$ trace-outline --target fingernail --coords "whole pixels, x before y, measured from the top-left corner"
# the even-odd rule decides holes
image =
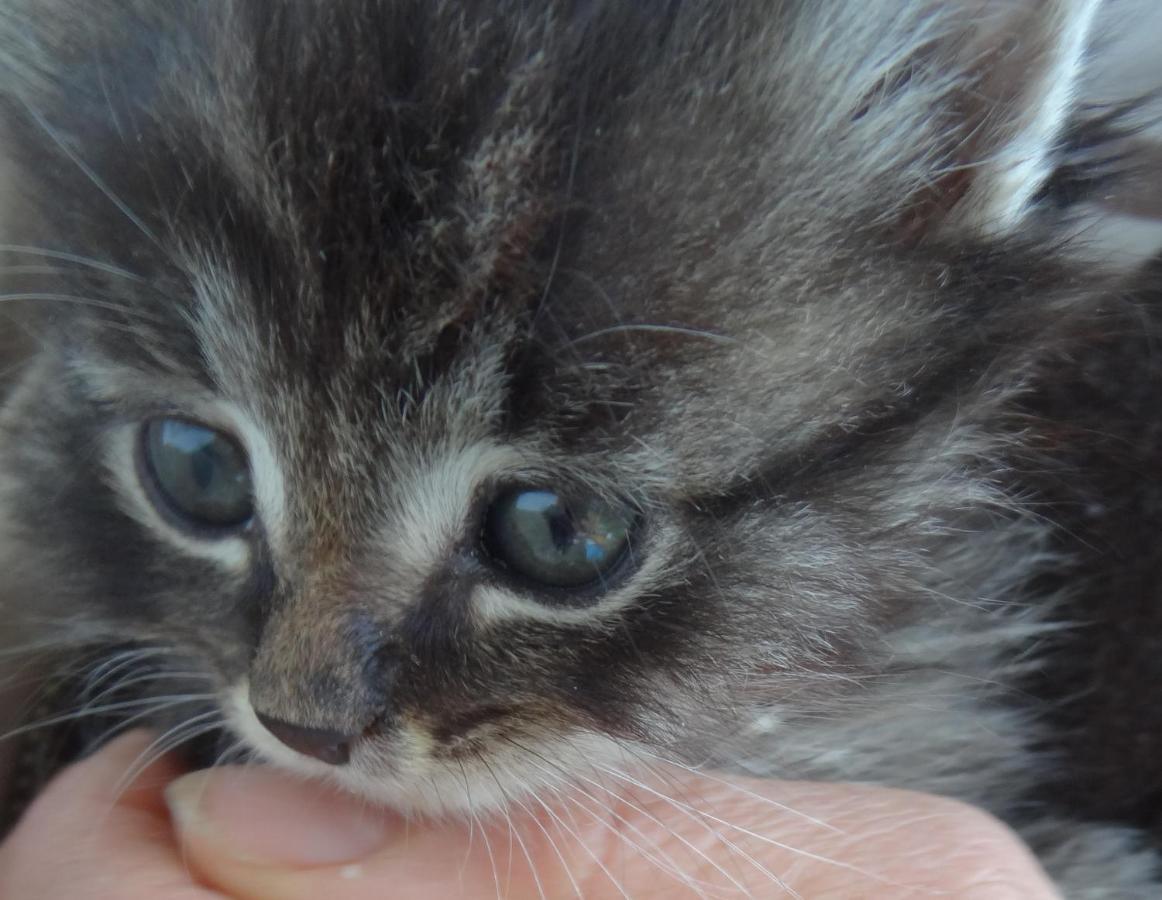
[[[202,841],[213,845],[215,851],[249,863],[272,866],[307,867],[355,862],[386,846],[400,830],[397,820],[389,813],[378,811],[325,785],[296,781],[261,766],[242,769],[220,769],[191,773],[171,782],[165,794],[174,825],[182,841]]]

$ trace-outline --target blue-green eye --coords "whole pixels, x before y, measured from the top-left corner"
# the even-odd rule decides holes
[[[499,496],[487,513],[484,534],[485,547],[491,557],[504,568],[544,585],[559,588],[580,588],[601,580],[628,552],[630,535],[634,520],[628,509],[608,504],[596,497],[578,498],[565,496],[547,489],[516,489]]]
[[[143,437],[143,450],[148,472],[158,493],[173,513],[195,525],[219,529],[237,527],[249,521],[253,514],[252,488],[248,463],[245,454],[234,440],[221,432],[188,420],[166,417],[152,420],[146,424]]]

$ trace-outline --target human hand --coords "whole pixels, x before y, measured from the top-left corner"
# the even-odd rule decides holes
[[[168,758],[151,767],[122,793],[115,787],[148,744],[148,737],[136,733],[117,740],[100,753],[66,771],[48,787],[0,850],[1,900],[206,900],[226,897],[244,900],[370,900],[420,898],[659,898],[736,896],[826,898],[921,897],[1044,900],[1058,896],[1028,852],[1006,827],[982,812],[945,799],[907,792],[856,786],[757,781],[678,773],[636,786],[586,784],[549,807],[526,803],[509,821],[412,825],[322,786],[305,783],[265,768],[223,769],[186,775]]]

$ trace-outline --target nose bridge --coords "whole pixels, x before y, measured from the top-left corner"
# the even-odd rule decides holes
[[[316,582],[310,589],[287,599],[274,608],[265,623],[250,670],[250,695],[253,708],[261,715],[314,728],[357,733],[371,723],[384,709],[390,687],[381,652],[386,640],[386,630],[369,611],[362,609],[333,586]]]

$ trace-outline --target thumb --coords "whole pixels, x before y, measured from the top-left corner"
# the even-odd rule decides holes
[[[322,785],[297,781],[265,768],[211,770],[186,776],[171,784],[167,796],[188,862],[204,883],[240,900],[378,900],[458,896],[466,898],[666,898],[714,896],[919,897],[938,892],[953,898],[1038,900],[1059,897],[1029,852],[1004,825],[982,812],[950,800],[908,792],[857,786],[743,780],[682,772],[623,791],[590,780],[548,804],[534,799],[515,803],[507,816],[470,822],[412,823]]]

